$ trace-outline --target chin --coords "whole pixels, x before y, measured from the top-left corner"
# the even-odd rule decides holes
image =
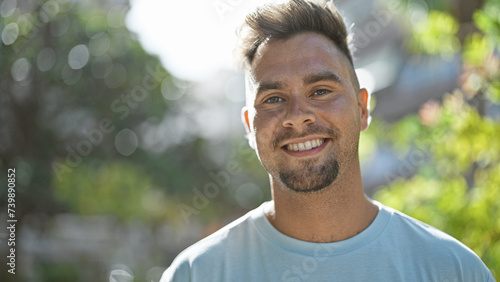
[[[320,166],[303,166],[307,168],[300,171],[279,171],[279,179],[283,186],[293,191],[300,193],[312,193],[324,190],[326,188],[331,186],[337,178],[339,170],[339,163],[335,160]]]

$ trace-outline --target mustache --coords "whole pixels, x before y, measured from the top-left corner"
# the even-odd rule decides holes
[[[290,139],[298,138],[302,138],[310,135],[317,134],[325,135],[333,139],[337,139],[339,135],[338,129],[334,128],[326,128],[320,127],[316,125],[310,125],[302,132],[297,132],[292,129],[286,131],[278,135],[273,138],[272,143],[275,148],[279,146],[283,142]]]

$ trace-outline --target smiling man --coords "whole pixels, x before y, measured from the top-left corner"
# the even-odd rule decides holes
[[[359,134],[369,125],[368,92],[359,88],[347,42],[347,32],[341,17],[331,3],[296,0],[283,3],[264,6],[248,16],[240,31],[238,50],[244,61],[247,86],[247,104],[242,113],[250,144],[255,149],[262,164],[269,174],[273,200],[266,203],[182,252],[163,275],[162,281],[495,281],[488,269],[474,253],[460,242],[440,231],[366,197],[361,178],[358,150]]]

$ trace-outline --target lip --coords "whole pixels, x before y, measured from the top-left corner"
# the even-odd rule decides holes
[[[308,136],[307,138],[295,139],[291,141],[287,141],[287,143],[280,148],[286,153],[292,156],[297,157],[301,157],[313,155],[321,151],[329,144],[331,140],[330,138],[318,137],[312,137],[312,138]],[[302,143],[308,141],[313,140],[316,139],[324,139],[325,141],[322,145],[309,150],[301,151],[290,151],[284,148],[287,146],[285,145],[297,143]]]

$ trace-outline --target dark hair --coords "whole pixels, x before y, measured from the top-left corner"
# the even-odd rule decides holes
[[[333,42],[347,58],[354,69],[352,57],[348,45],[348,36],[344,21],[331,1],[295,0],[291,0],[284,3],[274,4],[269,4],[256,9],[255,11],[247,16],[243,24],[238,31],[239,40],[235,50],[235,54],[239,60],[244,66],[249,67],[253,60],[258,47],[267,40],[272,39],[281,39],[286,40],[300,33],[307,32],[315,32],[324,35],[333,41]]]

